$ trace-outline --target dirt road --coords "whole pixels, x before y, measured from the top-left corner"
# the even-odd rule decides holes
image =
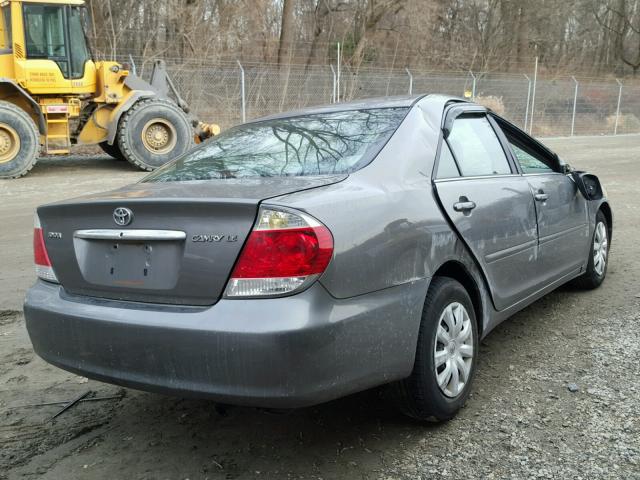
[[[20,309],[24,292],[34,279],[31,257],[32,211],[37,204],[123,185],[143,176],[124,163],[99,158],[42,161],[27,178],[0,184],[0,479],[201,479],[298,478],[302,479],[555,478],[640,478],[640,266],[638,242],[640,235],[640,210],[636,198],[640,190],[640,136],[547,140],[571,165],[597,173],[603,181],[614,206],[614,233],[608,277],[601,289],[585,293],[567,288],[554,292],[501,325],[482,344],[478,375],[469,404],[455,420],[443,425],[417,425],[397,414],[379,391],[366,392],[320,406],[279,415],[241,407],[218,412],[211,403],[136,392],[84,379],[44,364],[31,350]],[[50,420],[61,406],[23,407],[28,404],[72,399],[90,389],[100,396],[122,395],[121,399],[82,403],[54,420]]]

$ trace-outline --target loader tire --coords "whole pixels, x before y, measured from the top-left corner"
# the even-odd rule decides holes
[[[155,98],[139,100],[122,116],[117,133],[118,146],[124,157],[132,164],[144,170],[151,171],[190,150],[194,145],[194,138],[191,125],[185,113],[176,105],[169,101]]]
[[[40,148],[39,133],[33,120],[25,111],[9,102],[0,101],[0,178],[5,179],[17,178],[26,175],[36,164]]]
[[[116,141],[111,145],[106,141],[99,143],[100,148],[108,155],[112,157],[117,160],[122,160],[122,161],[126,160],[126,159],[121,152]]]

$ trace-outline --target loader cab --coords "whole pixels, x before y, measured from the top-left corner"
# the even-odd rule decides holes
[[[24,2],[23,7],[23,20],[27,59],[49,59],[56,63],[65,79],[77,79],[83,77],[86,63],[91,60],[83,26],[83,7],[75,5],[58,5],[30,3]]]
[[[32,94],[71,94],[90,93],[95,90],[95,66],[90,53],[84,27],[86,16],[83,0],[47,0],[43,2],[31,0],[0,0],[3,30],[0,35],[4,37],[0,46],[13,60],[13,70],[15,80]]]

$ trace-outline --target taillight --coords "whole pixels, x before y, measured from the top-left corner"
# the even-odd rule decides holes
[[[38,215],[36,213],[34,223],[34,234],[33,239],[34,259],[36,274],[38,277],[44,280],[58,283],[58,280],[54,272],[45,246],[43,233]]]
[[[333,238],[328,228],[315,219],[300,212],[295,213],[270,207],[262,207],[259,212],[257,221],[241,253],[225,292],[226,297],[254,297],[277,296],[295,293],[306,288],[324,272],[333,255]]]

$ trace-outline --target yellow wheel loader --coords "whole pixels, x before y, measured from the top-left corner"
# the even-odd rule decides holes
[[[149,83],[144,81],[116,62],[93,60],[85,34],[85,9],[83,0],[0,0],[0,178],[15,178],[25,175],[35,164],[40,152],[51,155],[70,153],[72,144],[87,145],[98,144],[108,155],[126,160],[144,170],[152,170],[188,150],[194,143],[219,132],[219,126],[212,124],[203,124],[190,116],[188,107],[171,82],[163,62],[156,60]]]

